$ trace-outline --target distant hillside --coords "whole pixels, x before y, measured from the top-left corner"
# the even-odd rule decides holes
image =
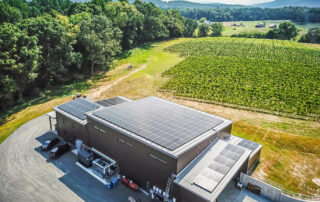
[[[230,8],[238,8],[245,7],[247,6],[239,5],[232,5],[217,3],[198,3],[182,0],[175,0],[167,2],[160,0],[142,0],[145,2],[150,2],[154,3],[157,7],[164,8],[174,8],[178,9],[191,8]],[[133,3],[134,1],[135,0],[130,0],[130,3]]]
[[[265,8],[274,8],[287,7],[291,6],[291,7],[295,6],[300,7],[320,7],[320,0],[277,0],[268,3],[256,4],[250,6],[255,6]]]

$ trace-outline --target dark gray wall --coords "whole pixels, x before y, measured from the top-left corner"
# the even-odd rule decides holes
[[[253,166],[254,166],[257,161],[259,161],[261,153],[261,148],[255,155],[254,154],[250,160],[249,160],[248,165],[248,169],[249,171],[252,167]]]
[[[178,173],[182,170],[203,151],[219,136],[221,137],[225,137],[230,136],[232,124],[231,124],[225,128],[217,133],[207,138],[201,142],[193,148],[188,151],[187,151],[178,157],[178,161],[177,170]]]
[[[197,145],[188,151],[187,151],[178,157],[177,171],[178,173],[183,170],[186,166],[190,164],[191,160],[192,161],[203,151],[218,137],[218,133],[215,134],[207,138]]]
[[[206,202],[208,201],[204,199],[190,191],[176,184],[174,184],[173,191],[174,195],[177,199],[178,202]]]
[[[77,139],[81,139],[86,145],[88,142],[88,133],[85,125],[82,125],[76,121],[56,111],[57,127],[58,135],[65,139],[66,140],[71,140],[74,144],[74,141]]]
[[[127,176],[135,181],[140,186],[145,187],[146,181],[150,181],[151,185],[155,185],[163,190],[165,189],[168,177],[177,170],[176,166],[177,160],[166,155],[119,132],[113,129],[99,123],[92,119],[88,118],[87,128],[89,133],[89,146],[98,150],[117,161],[120,167],[120,173]],[[150,153],[158,157],[167,162],[167,164],[164,164],[159,161],[152,158],[147,154]],[[132,145],[132,147],[119,141],[119,137]],[[96,126],[106,132],[103,132],[93,127]]]

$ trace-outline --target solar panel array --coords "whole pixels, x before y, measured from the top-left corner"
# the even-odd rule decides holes
[[[249,149],[253,151],[260,146],[259,145],[259,144],[255,142],[245,139],[244,139],[237,144],[237,145],[241,146],[241,147]]]
[[[149,140],[172,151],[204,133],[222,123],[223,120],[202,112],[197,111],[154,97],[149,97],[120,105],[118,105],[93,113],[96,116]]]
[[[120,97],[114,97],[112,98],[107,99],[103,100],[100,100],[96,102],[96,103],[101,105],[107,107],[119,104],[121,104],[129,101],[125,99]]]
[[[195,178],[193,182],[195,184],[205,190],[209,192],[212,192],[215,188],[234,165],[240,158],[246,150],[231,144],[228,144],[209,165],[202,170]]]
[[[84,120],[87,118],[85,114],[87,112],[92,111],[99,108],[100,106],[94,103],[88,101],[82,98],[78,98],[78,99],[73,100],[64,104],[58,106],[59,109],[74,116],[79,119]]]

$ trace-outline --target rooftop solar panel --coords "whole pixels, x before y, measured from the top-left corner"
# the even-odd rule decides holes
[[[242,146],[240,147],[246,148],[253,151],[259,147],[259,144],[255,142],[245,139],[244,139],[237,144],[237,145]]]
[[[121,97],[115,97],[107,99],[103,100],[100,100],[96,102],[96,103],[101,105],[107,107],[115,105],[120,104],[127,102],[128,102],[128,100]]]
[[[241,157],[245,151],[239,147],[230,144],[229,143],[207,167],[206,167],[194,178],[193,183],[205,190],[209,192],[212,192],[224,177],[235,164]]]
[[[85,120],[86,118],[86,117],[85,113],[99,108],[100,106],[94,103],[93,103],[81,98],[79,98],[58,106],[59,109],[67,113],[72,115],[77,118],[81,120]]]
[[[147,139],[172,151],[213,128],[223,123],[223,120],[214,116],[188,108],[177,104],[154,97],[150,97],[119,105],[118,105],[95,112],[92,114],[104,120],[112,123],[135,134]]]

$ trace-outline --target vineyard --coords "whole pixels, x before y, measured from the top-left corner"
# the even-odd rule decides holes
[[[181,96],[221,102],[231,104],[285,113],[307,116],[319,116],[320,112],[320,50],[302,47],[298,43],[270,40],[242,39],[218,38],[211,39],[198,39],[181,43],[168,47],[167,51],[178,53],[187,58],[175,66],[163,73],[171,78],[162,88],[168,90],[173,90],[176,96]]]

